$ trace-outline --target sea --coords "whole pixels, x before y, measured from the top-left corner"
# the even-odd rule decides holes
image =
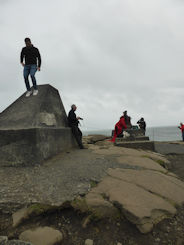
[[[153,141],[180,141],[182,140],[181,133],[180,129],[178,129],[178,126],[163,126],[161,127],[148,127],[146,130],[146,136],[149,136],[150,140]],[[85,130],[83,131],[83,135],[87,136],[88,135],[95,134],[99,134],[109,136],[113,135],[112,134],[112,129],[107,129],[105,130],[94,130],[88,131],[90,130]]]

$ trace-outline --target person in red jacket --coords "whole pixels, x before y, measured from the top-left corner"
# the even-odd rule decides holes
[[[127,127],[127,125],[126,125],[124,116],[120,117],[120,120],[115,124],[115,128],[113,137],[111,141],[114,142],[115,142],[115,140],[117,137],[118,136],[122,133],[123,129],[126,129]]]
[[[177,128],[181,129],[182,135],[182,139],[184,142],[184,124],[182,123],[179,124],[181,125]]]

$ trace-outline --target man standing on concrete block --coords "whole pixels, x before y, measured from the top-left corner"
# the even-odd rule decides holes
[[[41,57],[38,49],[32,45],[30,38],[25,38],[25,41],[26,47],[22,48],[21,54],[20,57],[20,61],[24,69],[23,73],[26,86],[27,90],[26,97],[29,97],[32,93],[30,86],[28,77],[31,76],[32,81],[34,90],[33,89],[33,94],[34,96],[38,94],[37,84],[36,81],[35,74],[37,70],[40,71],[41,63]],[[25,63],[23,62],[24,60],[25,58]]]
[[[84,149],[84,147],[82,143],[82,133],[78,126],[79,122],[79,120],[83,120],[82,118],[78,117],[77,118],[75,112],[77,108],[76,105],[73,104],[71,107],[71,109],[68,115],[68,122],[70,127],[71,127],[73,135],[74,135],[78,144],[80,148],[80,149]]]

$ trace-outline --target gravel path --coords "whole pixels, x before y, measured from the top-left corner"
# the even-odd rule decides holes
[[[45,203],[60,206],[63,202],[71,200],[78,195],[83,195],[89,191],[91,181],[98,181],[106,174],[106,170],[109,168],[123,167],[123,165],[116,162],[115,157],[111,156],[104,157],[92,153],[91,150],[74,150],[67,153],[63,153],[48,161],[41,166],[29,167],[6,167],[0,168],[0,177],[1,181],[0,186],[0,209],[8,213],[11,209],[15,210],[31,203]]]
[[[94,153],[90,150],[73,150],[73,151],[60,154],[41,165],[33,167],[0,167],[0,209],[4,212],[14,211],[22,207],[31,203],[45,203],[59,206],[63,204],[63,202],[72,200],[79,195],[83,195],[87,193],[93,181],[99,182],[102,177],[106,175],[106,170],[109,168],[131,168],[131,165],[121,164],[118,163],[115,155],[104,156]],[[156,143],[156,149],[161,153],[170,153],[170,149],[175,152],[180,152],[180,159],[178,155],[171,155],[169,159],[172,164],[172,171],[179,175],[182,179],[182,173],[184,175],[184,166],[183,162],[184,158],[181,154],[184,150],[184,145],[166,144]]]

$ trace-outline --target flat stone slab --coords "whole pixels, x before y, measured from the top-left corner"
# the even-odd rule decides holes
[[[159,180],[153,177],[150,181],[150,185],[144,174],[139,178],[144,178],[139,183],[137,179],[133,180],[140,172],[136,170],[131,170],[132,178],[128,179],[130,177],[130,173],[125,173],[130,170],[127,170],[114,169],[108,171],[109,175],[102,180],[97,187],[93,188],[90,193],[86,197],[86,202],[90,210],[93,210],[95,207],[91,200],[96,199],[104,197],[107,203],[107,200],[116,207],[117,206],[119,207],[123,215],[130,221],[136,225],[139,230],[143,233],[146,233],[152,230],[154,224],[156,224],[165,218],[175,214],[176,210],[175,206],[177,202],[178,206],[182,204],[184,200],[184,189],[181,188],[180,185],[173,183],[171,184],[169,179],[166,181],[172,190],[167,194],[168,188],[165,192],[160,189],[165,187],[161,181],[159,191],[152,193],[152,189],[157,189],[152,186]],[[108,207],[102,203],[101,209]],[[172,192],[173,190],[178,191],[178,194]],[[180,182],[181,186],[184,183]],[[173,204],[169,201],[172,200]],[[177,201],[173,199],[177,198]],[[144,172],[145,170],[139,171]],[[162,196],[159,195],[161,192]]]
[[[184,204],[184,183],[180,180],[176,178],[157,171],[145,170],[122,169],[110,169],[109,168],[108,173],[111,177],[124,181],[134,184],[139,187],[140,187],[149,192],[168,200],[168,202],[172,203],[175,206],[180,206]]]
[[[91,144],[90,149],[92,149],[94,153],[106,156],[110,155],[119,156],[125,156],[140,157],[144,157],[149,158],[154,160],[158,160],[162,161],[166,163],[169,163],[169,161],[162,155],[158,153],[147,150],[149,151],[147,151],[140,149],[135,149],[123,147],[118,147],[111,145],[107,145],[109,146],[105,148],[103,147],[99,147],[96,145],[92,145]],[[108,141],[107,144],[109,143]]]
[[[95,153],[104,156],[112,155],[116,156],[117,161],[123,165],[123,168],[109,169],[107,172],[108,176],[102,179],[103,180],[86,195],[85,200],[88,210],[98,217],[102,216],[107,217],[111,213],[111,217],[116,217],[118,210],[121,210],[123,216],[136,225],[139,230],[143,233],[146,233],[152,230],[153,226],[162,220],[175,214],[177,210],[175,208],[184,205],[184,183],[175,175],[167,171],[166,169],[159,165],[159,163],[169,163],[162,155],[153,152],[109,146],[107,149],[95,146],[91,147]]]
[[[27,230],[21,233],[19,237],[19,239],[29,242],[33,243],[35,245],[53,245],[57,243],[61,243],[63,239],[63,236],[61,232],[50,227],[39,227],[31,230]]]
[[[145,169],[149,169],[162,172],[167,173],[168,171],[157,162],[147,157],[141,157],[125,156],[121,156],[117,158],[118,162],[123,164],[127,164],[133,166],[137,166]]]

